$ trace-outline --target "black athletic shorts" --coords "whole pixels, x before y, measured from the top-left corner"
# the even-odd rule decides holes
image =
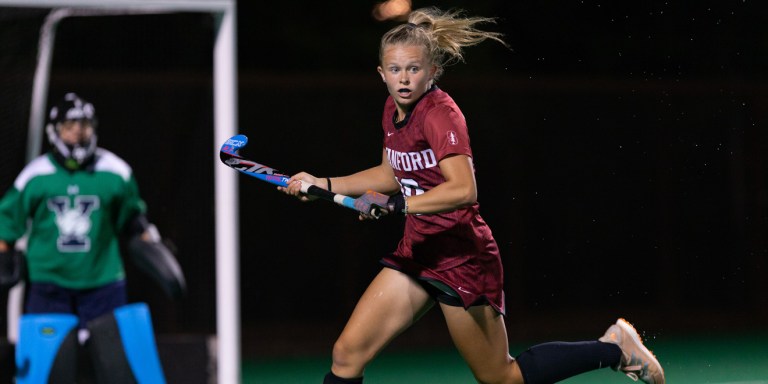
[[[428,293],[432,298],[439,302],[450,306],[463,307],[463,303],[459,295],[451,288],[440,281],[428,279],[415,279]]]

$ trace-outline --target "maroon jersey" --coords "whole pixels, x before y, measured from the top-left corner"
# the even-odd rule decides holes
[[[504,313],[503,274],[498,248],[489,227],[478,214],[479,206],[476,202],[471,206],[440,214],[407,215],[404,234],[395,252],[382,260],[384,264],[424,280],[438,280],[448,285],[461,297],[465,307],[489,302],[498,312]],[[391,166],[405,196],[412,196],[421,194],[446,181],[437,163],[449,155],[472,155],[467,128],[463,114],[450,96],[438,88],[434,87],[417,102],[403,123],[394,124],[396,108],[393,98],[389,97],[385,104],[382,122],[384,133],[384,146]]]

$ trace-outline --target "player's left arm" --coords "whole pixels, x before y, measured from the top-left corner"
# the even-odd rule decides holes
[[[407,197],[407,210],[409,214],[429,214],[445,212],[472,205],[477,201],[477,189],[466,121],[458,109],[447,106],[438,106],[428,113],[424,123],[424,133],[429,143],[430,147],[434,149],[439,158],[438,165],[445,181],[422,194]]]
[[[162,238],[156,226],[147,219],[146,212],[146,203],[141,199],[135,178],[131,176],[125,186],[118,226],[128,238],[127,248],[128,254],[134,264],[157,283],[168,297],[172,299],[179,299],[186,294],[186,281],[182,270],[172,250]]]
[[[445,181],[423,194],[407,197],[408,214],[430,214],[450,211],[474,204],[477,200],[477,189],[472,160],[468,155],[451,155],[442,159],[438,164],[444,177]]]
[[[450,155],[441,160],[438,164],[446,180],[434,188],[422,194],[407,196],[400,194],[390,196],[370,190],[355,200],[355,207],[362,212],[370,212],[373,206],[381,208],[377,214],[360,214],[360,220],[375,219],[385,215],[402,213],[413,214],[431,214],[450,211],[473,204],[478,200],[471,157],[464,155]]]

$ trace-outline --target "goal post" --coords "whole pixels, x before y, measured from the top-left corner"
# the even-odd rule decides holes
[[[240,333],[239,248],[238,187],[236,173],[218,164],[219,146],[228,138],[236,134],[238,122],[236,27],[236,9],[235,0],[0,0],[0,7],[51,9],[45,24],[41,28],[37,68],[34,76],[29,121],[26,159],[31,159],[39,155],[45,116],[50,64],[55,42],[55,29],[60,20],[73,16],[124,15],[153,13],[198,12],[212,14],[216,20],[213,59],[213,86],[214,142],[209,154],[213,163],[214,201],[216,289],[217,383],[241,383]]]

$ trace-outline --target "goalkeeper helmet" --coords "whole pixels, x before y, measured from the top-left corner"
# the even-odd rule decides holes
[[[55,154],[59,156],[66,168],[74,170],[81,167],[92,159],[97,147],[97,138],[95,131],[97,121],[95,113],[95,109],[91,103],[81,98],[74,93],[67,93],[62,100],[51,109],[49,115],[49,121],[46,127],[49,142],[53,146]],[[82,135],[75,140],[67,139],[62,139],[62,129],[63,125],[71,122],[78,122],[82,125],[80,129],[89,129],[90,133]]]

